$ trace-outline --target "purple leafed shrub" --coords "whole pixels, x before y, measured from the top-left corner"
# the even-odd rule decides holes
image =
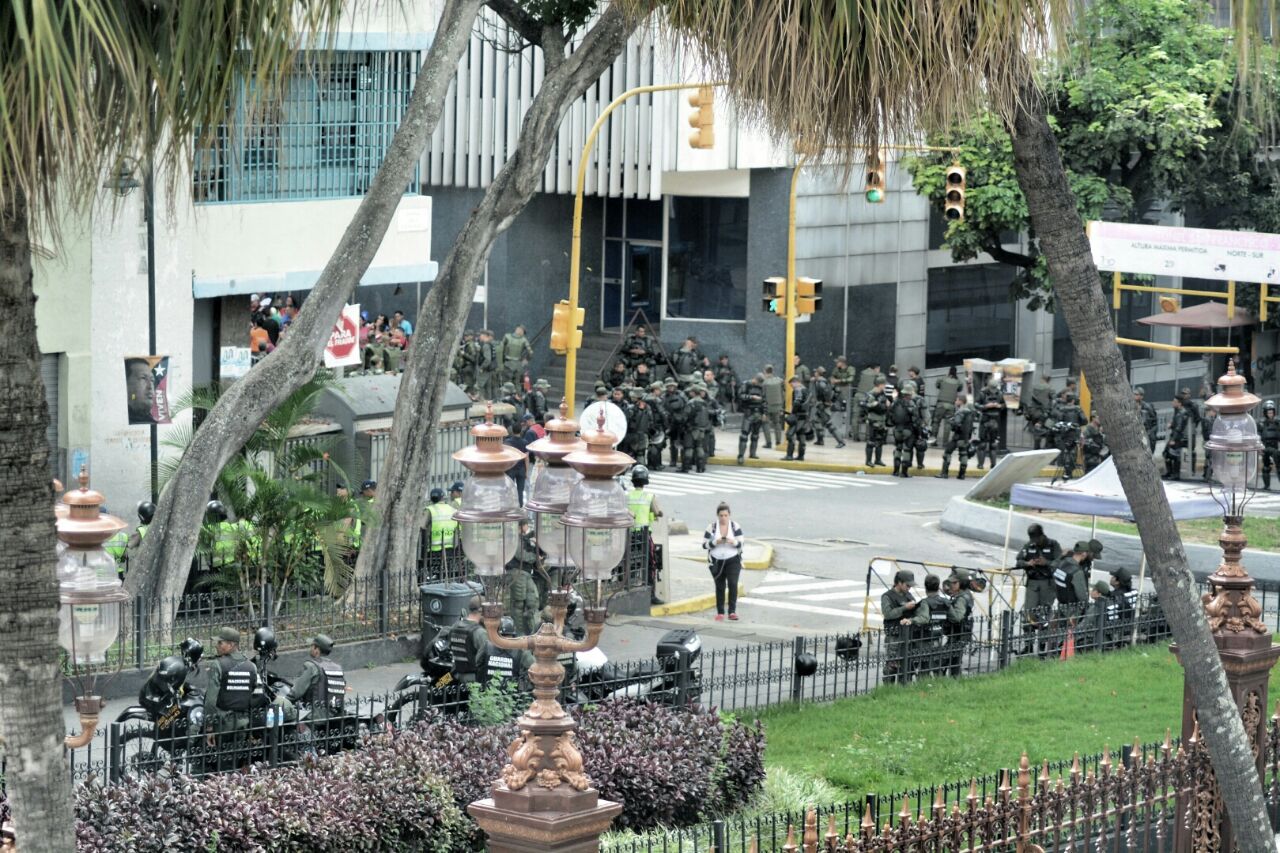
[[[76,795],[77,838],[79,850],[147,853],[174,850],[298,851],[425,851],[451,853],[470,849],[471,823],[454,804],[451,790],[432,766],[429,754],[414,736],[375,738],[365,748],[302,766],[220,775],[199,780],[183,775],[149,775],[111,787],[81,786]]]
[[[488,794],[507,759],[506,748],[518,731],[513,723],[483,727],[467,726],[450,717],[432,716],[410,731],[372,737],[359,749],[299,766],[227,774],[197,779],[179,774],[144,775],[115,786],[82,785],[75,792],[78,848],[106,853],[159,853],[170,850],[298,851],[429,851],[433,853],[462,853],[477,848],[477,829],[464,812],[467,804]],[[635,828],[688,824],[732,810],[748,801],[763,783],[764,734],[760,723],[748,724],[710,712],[682,711],[640,701],[606,702],[577,713],[585,769],[603,798],[622,802],[625,809],[615,824]]]

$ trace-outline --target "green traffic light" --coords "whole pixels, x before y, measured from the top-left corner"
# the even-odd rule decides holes
[[[769,305],[769,311],[772,313],[778,313],[778,299],[771,299]]]
[[[867,189],[865,195],[866,201],[870,203],[879,203],[883,201],[884,197],[883,191],[877,188]]]

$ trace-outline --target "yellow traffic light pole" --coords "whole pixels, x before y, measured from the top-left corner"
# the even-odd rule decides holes
[[[798,180],[807,158],[807,154],[801,153],[794,168],[790,184],[788,222],[785,309],[786,334],[784,375],[786,408],[790,410],[792,399],[792,388],[791,381],[794,374],[794,360],[796,345],[795,327],[797,314],[796,305],[797,292],[796,257],[796,220]]]
[[[595,121],[586,139],[580,158],[576,177],[572,235],[569,298],[569,317],[573,317],[578,309],[581,257],[582,215],[588,158],[600,131],[613,110],[630,98],[647,93],[724,86],[724,81],[709,83],[702,82],[640,86],[625,91],[612,101]],[[575,399],[577,343],[571,334],[565,354],[566,360],[564,394],[570,416],[574,411]]]

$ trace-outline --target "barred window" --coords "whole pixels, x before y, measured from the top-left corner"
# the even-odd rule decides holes
[[[407,106],[417,71],[418,53],[410,51],[392,52],[341,51],[323,56],[301,57],[288,85],[271,98],[254,98],[254,81],[245,79],[227,107],[232,120],[217,129],[209,146],[195,150],[193,196],[196,203],[274,201],[363,196],[380,165]],[[410,186],[417,186],[416,172]]]

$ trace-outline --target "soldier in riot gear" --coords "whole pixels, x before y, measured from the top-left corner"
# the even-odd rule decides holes
[[[521,635],[530,635],[536,630],[541,602],[541,592],[533,575],[538,561],[537,547],[532,535],[527,530],[527,519],[521,519],[522,529],[519,551],[505,566],[505,589],[503,601],[506,613],[510,615]]]
[[[948,674],[954,677],[960,677],[965,653],[973,638],[973,616],[975,605],[970,586],[970,575],[967,569],[954,568],[946,580],[945,588],[951,602],[946,615],[945,631],[947,638],[946,646]]]
[[[714,369],[714,377],[719,390],[717,400],[722,406],[731,408],[736,406],[741,387],[736,372],[730,363],[729,356],[725,354],[721,354]]]
[[[650,438],[656,428],[656,416],[645,398],[643,387],[631,388],[629,405],[625,411],[627,418],[627,435],[626,442],[629,454],[634,458],[643,462],[648,458]]]
[[[707,435],[713,430],[715,417],[707,397],[706,385],[699,381],[695,381],[690,388],[685,436],[681,459],[681,471],[686,474],[692,470],[702,474],[706,470],[707,450]]]
[[[923,468],[931,434],[929,426],[929,410],[922,390],[916,390],[912,396],[913,402],[917,410],[918,427],[915,433],[914,444],[914,450],[917,468]],[[923,379],[918,379],[914,384],[917,389],[923,388]],[[912,454],[908,453],[908,462]]]
[[[764,376],[758,373],[740,389],[739,404],[742,415],[742,423],[738,446],[737,465],[744,465],[744,455],[749,451],[750,458],[757,459],[757,444],[760,430],[764,420],[765,401],[763,385]]]
[[[955,399],[955,410],[949,419],[949,431],[948,440],[945,446],[941,472],[936,476],[944,479],[948,477],[952,453],[959,452],[959,467],[956,479],[963,480],[965,476],[976,414],[972,406],[968,405],[966,396],[961,392]]]
[[[831,409],[835,402],[835,391],[826,376],[825,367],[819,366],[814,369],[810,389],[813,401],[811,421],[816,435],[815,444],[821,447],[824,443],[824,433],[829,432],[835,440],[837,449],[844,448],[846,445],[837,432],[831,418]]]
[[[223,626],[215,635],[215,650],[217,657],[208,671],[204,708],[206,724],[209,729],[208,742],[209,747],[219,746],[221,751],[218,763],[219,769],[228,769],[236,765],[249,728],[253,696],[259,687],[259,677],[257,669],[239,649],[240,635],[237,629]]]
[[[769,449],[776,445],[780,446],[783,442],[784,429],[785,383],[781,377],[775,374],[773,366],[767,363],[764,368],[764,378],[761,384],[765,398],[764,445],[765,449]]]
[[[1056,463],[1064,471],[1064,479],[1069,480],[1075,475],[1077,448],[1079,442],[1080,428],[1085,422],[1083,411],[1076,402],[1073,394],[1064,393],[1062,403],[1057,412],[1057,418],[1052,429],[1055,446],[1059,453]]]
[[[911,592],[914,576],[909,570],[900,570],[895,574],[893,586],[882,594],[880,605],[886,639],[886,656],[883,671],[883,682],[894,683],[901,677],[905,680],[909,675],[902,666],[913,628],[929,623],[929,614],[926,608],[922,608]]]
[[[867,426],[867,437],[865,449],[865,464],[869,467],[873,465],[880,466],[884,464],[882,460],[882,449],[888,433],[888,415],[892,399],[886,388],[886,376],[877,374],[872,390],[861,399],[859,404]]]
[[[1115,628],[1116,638],[1125,643],[1131,635],[1138,605],[1139,592],[1133,588],[1131,571],[1122,566],[1110,570],[1110,599],[1109,606],[1111,610],[1108,619]]]
[[[786,453],[784,460],[804,461],[807,435],[810,430],[811,404],[810,393],[799,376],[793,376],[791,380],[792,390],[792,401],[791,410],[786,417]]]
[[[1141,387],[1135,387],[1134,392],[1134,400],[1140,416],[1147,439],[1148,451],[1153,454],[1157,443],[1158,423],[1158,416],[1154,406],[1145,400],[1145,390]]]
[[[1035,634],[1048,626],[1052,609],[1056,598],[1056,589],[1053,579],[1053,571],[1062,554],[1060,544],[1046,535],[1041,524],[1035,523],[1027,528],[1028,541],[1017,554],[1015,567],[1024,572],[1026,593],[1022,613],[1022,630],[1024,644],[1020,654],[1027,655],[1034,653]]]
[[[1055,645],[1062,643],[1068,628],[1074,626],[1087,605],[1091,555],[1089,542],[1081,540],[1075,543],[1071,552],[1062,556],[1054,567],[1053,578],[1057,602],[1057,617],[1053,623]]]
[[[1032,391],[1031,400],[1024,410],[1024,415],[1033,438],[1033,449],[1038,450],[1048,444],[1049,430],[1047,424],[1054,406],[1054,394],[1047,375],[1042,373]]]
[[[1216,409],[1205,405],[1202,414],[1200,424],[1202,439],[1206,446],[1212,433],[1213,426],[1217,416]],[[1204,455],[1203,478],[1208,483],[1212,478],[1212,455],[1206,450]]]
[[[549,384],[546,379],[539,378],[533,385],[530,391],[526,392],[522,401],[523,409],[534,416],[536,423],[543,423],[548,410],[548,403],[546,395],[550,388]]]
[[[998,380],[992,378],[976,396],[975,404],[981,418],[978,433],[977,456],[977,468],[981,470],[988,461],[994,466],[997,458],[999,442],[1000,414],[1005,407]]]
[[[670,451],[671,467],[675,469],[681,466],[680,455],[686,440],[685,436],[688,417],[689,400],[679,388],[678,382],[672,377],[668,377],[665,383],[665,393],[663,399],[663,407],[666,417],[666,436]]]
[[[1263,445],[1261,464],[1264,489],[1270,491],[1271,487],[1271,476],[1273,464],[1280,471],[1280,419],[1277,419],[1277,408],[1274,400],[1267,400],[1263,407],[1263,417],[1258,426],[1258,435]]]
[[[453,664],[452,674],[455,680],[465,684],[477,683],[484,685],[488,680],[488,659],[490,653],[486,629],[481,622],[482,603],[479,596],[473,596],[468,603],[468,611],[465,617],[450,628],[448,637]]]
[[[628,336],[622,348],[625,355],[626,366],[634,371],[638,365],[643,364],[651,371],[656,364],[657,350],[654,340],[647,335],[647,328],[641,324]]]
[[[1179,398],[1175,397],[1172,402],[1173,412],[1163,454],[1166,466],[1165,479],[1172,480],[1181,480],[1182,452],[1187,443],[1190,422],[1189,415],[1182,402]],[[1274,418],[1274,405],[1272,411]],[[1265,480],[1269,478],[1264,474]]]
[[[453,371],[456,376],[457,383],[466,391],[470,391],[476,388],[477,382],[477,368],[479,361],[479,345],[476,340],[475,332],[469,329],[464,331],[463,336],[453,360]]]
[[[917,435],[924,425],[920,410],[915,401],[915,383],[907,383],[902,389],[890,408],[888,418],[893,427],[894,449],[894,476],[908,478]]]
[[[956,402],[963,390],[963,383],[958,377],[956,367],[952,366],[945,377],[940,378],[935,381],[937,396],[932,414],[931,427],[933,445],[945,447],[948,442],[950,429],[949,422],[956,409]]]
[[[668,441],[667,422],[663,400],[663,383],[655,381],[649,385],[648,392],[643,399],[653,415],[653,423],[649,435],[647,456],[645,460],[651,470],[663,470],[663,451]]]
[[[314,734],[317,740],[324,741],[331,732],[325,722],[332,718],[343,716],[346,688],[345,677],[341,665],[330,658],[334,643],[328,635],[318,634],[311,641],[308,660],[304,662],[301,672],[289,689],[289,695],[295,702],[307,704],[311,710],[310,720],[315,726]]]
[[[942,670],[944,654],[942,650],[946,634],[947,615],[951,605],[951,599],[941,591],[941,581],[937,575],[927,574],[924,583],[925,595],[924,604],[929,616],[929,624],[916,627],[917,637],[917,649],[914,655],[913,673],[936,674]]]
[[[1099,416],[1094,412],[1089,423],[1085,428],[1082,435],[1082,443],[1084,459],[1085,473],[1092,471],[1102,463],[1108,453],[1105,435],[1101,428]]]
[[[853,429],[851,425],[850,396],[857,378],[855,372],[848,362],[846,356],[842,355],[837,357],[830,378],[836,400],[836,409],[845,413],[844,423],[846,439],[853,435]]]

